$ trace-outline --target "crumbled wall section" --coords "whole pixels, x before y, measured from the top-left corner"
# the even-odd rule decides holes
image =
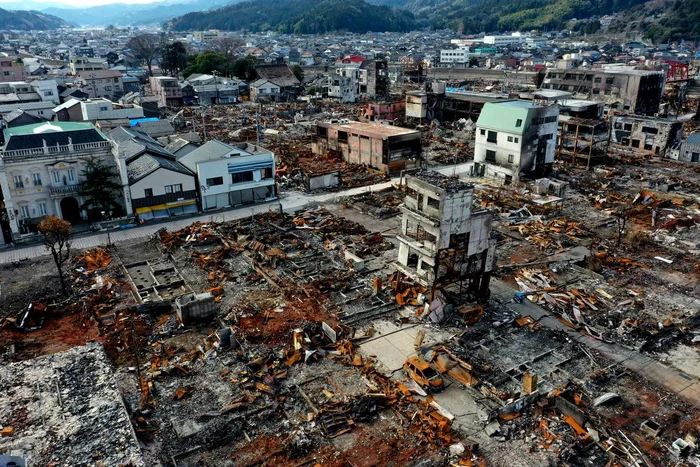
[[[21,452],[31,465],[104,465],[108,466],[129,465],[135,467],[145,466],[139,446],[120,392],[116,387],[112,368],[100,343],[91,343],[85,346],[76,347],[68,351],[11,364],[0,368],[0,425],[14,427],[14,434],[10,437],[0,438],[0,452]]]

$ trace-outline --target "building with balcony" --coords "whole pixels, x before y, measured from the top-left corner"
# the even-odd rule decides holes
[[[110,143],[104,135],[90,123],[48,122],[5,129],[4,133],[5,143],[0,152],[0,184],[6,216],[3,221],[13,236],[28,233],[45,215],[54,215],[73,223],[87,219],[87,213],[81,208],[86,200],[77,192],[86,159],[94,157],[106,165],[114,165]]]
[[[218,209],[226,207],[268,201],[276,198],[275,171],[275,161],[274,154],[260,146],[244,143],[229,145],[215,140],[211,140],[180,158],[180,162],[196,175],[203,210]]]
[[[157,96],[159,105],[167,107],[181,107],[183,103],[183,97],[181,88],[177,78],[167,76],[149,77],[149,80],[152,93]]]
[[[119,127],[109,133],[113,148],[112,153],[116,159],[123,189],[128,215],[135,214],[142,220],[175,216],[198,211],[197,200],[198,194],[194,174],[178,161],[174,155],[166,150],[164,146],[147,134],[138,130]]]
[[[466,183],[455,177],[449,177],[433,171],[425,171],[406,176],[402,182],[405,186],[407,195],[401,208],[403,213],[401,231],[397,238],[399,242],[398,258],[395,266],[398,272],[429,289],[428,303],[434,309],[437,291],[442,291],[443,297],[448,295],[447,291],[463,300],[466,293],[474,299],[485,300],[489,298],[489,281],[496,262],[496,240],[491,238],[492,213],[486,209],[474,213],[473,200],[473,185]]]
[[[490,102],[485,104],[476,123],[476,136],[474,158],[474,171],[476,175],[485,176],[498,179],[507,184],[517,181],[522,176],[542,176],[548,173],[554,161],[557,137],[559,108],[558,104],[542,105],[528,101],[512,100],[501,102]]]
[[[108,70],[109,65],[106,59],[101,58],[79,57],[74,57],[70,59],[70,69],[72,74],[76,75],[82,72],[89,71]]]
[[[343,124],[325,123],[318,123],[312,130],[313,138],[312,149],[315,154],[323,154],[334,151],[340,153],[347,162],[357,164],[364,164],[390,174],[398,173],[403,170],[419,168],[422,166],[421,143],[421,135],[419,131],[406,129],[401,127],[362,122],[351,122]]]

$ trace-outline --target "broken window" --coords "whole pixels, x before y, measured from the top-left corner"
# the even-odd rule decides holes
[[[492,143],[497,143],[497,132],[492,131],[488,131],[487,142]]]
[[[248,182],[253,180],[253,172],[251,171],[244,171],[246,172],[242,172],[231,174],[231,182],[232,184]]]
[[[648,127],[644,126],[646,127],[642,127],[642,132],[652,134],[658,134],[658,129],[653,127]]]
[[[319,126],[317,128],[317,135],[326,138],[327,136],[327,128]]]
[[[439,200],[431,197],[428,197],[427,200],[427,205],[432,208],[437,209],[439,209],[440,205],[440,204]]]
[[[338,141],[341,142],[347,142],[348,140],[348,133],[345,131],[338,131]]]
[[[496,152],[492,150],[487,150],[486,153],[486,161],[491,162],[496,162]]]
[[[631,146],[635,148],[639,148],[640,146],[640,140],[634,139],[631,142]]]
[[[614,78],[610,77],[608,78],[606,78],[606,84],[613,84],[614,82]]]
[[[624,130],[626,131],[630,131],[631,133],[632,129],[632,124],[630,123],[626,123],[628,124],[624,124]]]
[[[595,95],[599,95],[600,93],[600,89],[595,88],[592,90],[592,94]]]

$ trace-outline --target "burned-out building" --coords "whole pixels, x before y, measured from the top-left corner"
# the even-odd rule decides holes
[[[665,85],[665,74],[661,71],[623,69],[551,69],[547,73],[540,88],[546,90],[558,90],[572,93],[573,97],[604,102],[607,106],[620,112],[643,115],[652,115],[658,112]]]
[[[654,118],[646,118],[627,116],[615,116],[612,120],[611,145],[618,148],[629,148],[638,154],[651,155],[665,155],[667,150],[681,141],[683,123],[677,120]]]
[[[406,118],[422,120],[455,121],[462,119],[476,121],[486,103],[510,100],[509,96],[504,94],[487,93],[460,91],[446,91],[445,83],[435,82],[428,82],[424,91],[415,91],[406,93]]]
[[[556,103],[559,107],[558,130],[555,155],[557,160],[569,163],[573,165],[580,165],[588,167],[593,163],[601,160],[605,157],[609,142],[609,129],[608,122],[603,118],[604,110],[604,103],[590,100],[573,99],[571,93],[553,90],[541,90],[533,93],[533,101],[546,104]]]
[[[399,240],[398,261],[394,264],[398,271],[411,279],[430,289],[430,298],[431,309],[439,305],[434,302],[436,292],[454,284],[460,295],[464,293],[480,299],[488,298],[490,274],[495,264],[495,239],[491,239],[491,227],[492,213],[487,210],[473,212],[473,186],[454,177],[449,177],[433,171],[425,171],[404,177],[407,195],[402,206],[403,215]]]
[[[398,173],[402,170],[420,168],[422,164],[421,149],[421,135],[419,131],[393,126],[362,122],[351,122],[347,123],[318,123],[313,129],[313,136],[312,149],[315,154],[324,154],[330,152],[336,152],[342,154],[344,160],[350,163],[366,165],[381,170],[390,174]]]
[[[519,180],[521,174],[528,176],[539,176],[546,175],[554,161],[559,108],[557,104],[545,105],[519,100],[514,100],[496,103],[486,103],[477,122],[474,158],[474,174],[502,180],[506,184]]]
[[[687,162],[691,162],[695,163],[700,162],[700,132],[692,132],[688,137],[682,144],[678,153],[678,160]]]

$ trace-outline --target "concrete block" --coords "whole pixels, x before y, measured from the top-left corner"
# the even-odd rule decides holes
[[[201,294],[190,294],[179,297],[176,301],[176,307],[178,316],[184,325],[188,325],[195,322],[204,322],[209,320],[215,316],[218,310],[218,306],[214,299],[214,296],[210,293],[203,293]]]

